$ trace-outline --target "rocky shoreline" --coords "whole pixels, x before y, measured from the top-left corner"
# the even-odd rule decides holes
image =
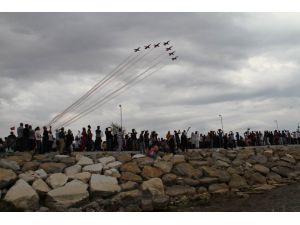
[[[34,155],[30,153],[19,152],[0,157],[0,211],[171,211],[175,208],[191,204],[213,204],[214,196],[223,197],[233,196],[243,198],[255,193],[263,193],[281,186],[297,182],[300,177],[300,145],[287,146],[253,147],[229,150],[223,149],[212,149],[190,150],[185,153],[171,154],[163,153],[155,160],[140,154],[129,152],[118,153],[114,152],[86,152],[74,153],[70,156],[53,153],[42,155]]]

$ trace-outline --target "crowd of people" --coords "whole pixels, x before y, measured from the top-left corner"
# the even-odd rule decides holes
[[[211,148],[234,148],[240,146],[288,145],[295,144],[300,144],[300,131],[291,132],[287,130],[277,131],[251,131],[249,129],[241,135],[238,131],[234,133],[231,131],[227,133],[220,129],[216,131],[211,131],[205,134],[200,133],[197,131],[193,132],[189,135],[189,130],[177,131],[172,132],[168,131],[164,137],[159,137],[155,131],[149,132],[148,130],[144,130],[139,133],[133,128],[130,133],[126,133],[120,128],[115,128],[107,127],[103,133],[99,125],[93,133],[90,125],[80,131],[74,136],[70,129],[66,130],[63,128],[55,130],[53,135],[52,127],[42,127],[44,128],[36,127],[34,130],[31,125],[20,123],[15,135],[13,128],[10,133],[4,140],[0,137],[0,152],[31,151],[35,154],[41,154],[55,151],[61,154],[69,154],[73,151],[137,151],[155,157],[158,151],[169,152],[174,153],[180,151],[185,151],[188,149]]]

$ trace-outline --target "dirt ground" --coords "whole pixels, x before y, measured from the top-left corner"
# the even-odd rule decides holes
[[[176,208],[171,211],[186,212],[300,212],[300,183],[296,183],[290,185],[279,187],[268,192],[260,194],[252,194],[247,198],[234,197],[228,198],[218,198],[211,199],[209,205],[196,205],[180,208]]]

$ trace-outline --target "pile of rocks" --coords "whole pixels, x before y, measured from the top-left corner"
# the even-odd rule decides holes
[[[232,150],[221,149],[217,151],[210,149],[193,150],[175,155],[171,154],[162,154],[155,160],[140,154],[118,153],[77,153],[70,156],[64,155],[57,155],[53,153],[33,156],[29,153],[20,152],[0,159],[0,207],[1,211],[14,209],[24,211],[159,211],[195,201],[204,203],[210,201],[214,195],[224,195],[233,194],[244,196],[250,193],[261,193],[268,190],[297,181],[300,176],[300,146],[280,146],[269,148],[265,147],[247,148]]]

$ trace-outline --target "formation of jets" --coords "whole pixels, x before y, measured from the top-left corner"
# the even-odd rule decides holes
[[[174,46],[168,46],[170,47],[166,47],[166,49],[165,49],[168,53],[170,57],[171,56],[174,56],[175,51],[171,52],[169,52],[167,51],[171,51],[173,47]],[[161,43],[160,41],[159,43],[153,44],[154,49],[155,48],[159,48]],[[171,40],[167,40],[169,41],[163,42],[163,46],[165,46],[169,45],[170,41]],[[145,50],[150,49],[151,44],[147,44],[149,45],[145,45],[144,48]],[[141,49],[140,51],[141,47],[137,47],[139,48],[135,48],[134,51],[135,52],[141,51]],[[171,57],[172,61],[177,60],[178,56],[173,57],[172,58]]]

